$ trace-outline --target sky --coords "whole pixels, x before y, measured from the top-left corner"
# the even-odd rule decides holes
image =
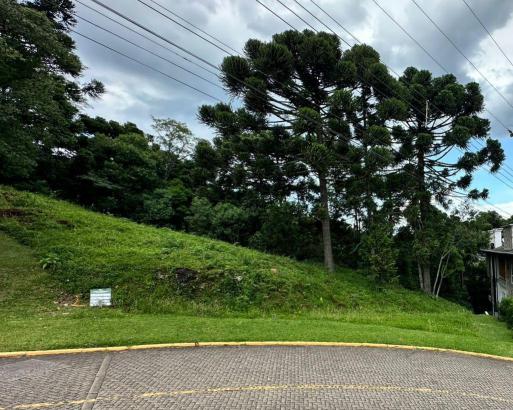
[[[473,187],[490,191],[488,203],[481,202],[476,205],[483,209],[493,209],[507,216],[513,215],[513,141],[501,123],[513,130],[513,64],[503,55],[465,3],[472,9],[511,61],[513,60],[513,0],[414,0],[457,47],[448,40],[411,0],[259,0],[295,28],[301,30],[308,28],[307,23],[318,30],[333,30],[352,46],[356,42],[342,27],[361,41],[372,46],[380,53],[382,61],[392,70],[400,74],[408,65],[430,70],[435,75],[445,74],[445,70],[455,74],[460,82],[478,81],[486,98],[484,114],[492,123],[491,136],[500,140],[506,153],[508,168],[493,176],[484,167],[475,174]],[[131,121],[147,132],[151,132],[152,117],[172,118],[186,123],[197,137],[211,139],[213,131],[197,120],[198,107],[204,104],[213,104],[220,100],[238,104],[219,87],[219,81],[214,74],[215,69],[189,57],[212,72],[203,70],[170,51],[185,54],[164,41],[153,37],[161,46],[143,38],[86,7],[91,7],[150,37],[148,33],[89,0],[81,0],[76,5],[78,20],[76,31],[146,64],[146,67],[76,34],[72,34],[77,44],[77,51],[85,66],[83,82],[93,78],[104,82],[106,92],[100,99],[89,102],[85,109],[89,113],[122,122]],[[226,45],[237,51],[241,50],[248,39],[270,40],[273,34],[291,28],[254,0],[98,0],[166,39],[192,52],[217,67],[227,54],[210,43],[196,36],[171,20],[188,25],[168,12],[175,13],[224,43],[220,44],[206,37],[226,50]],[[431,54],[436,62],[387,16],[376,2]],[[91,23],[109,30],[149,50],[145,51],[95,26]],[[205,95],[170,78],[186,82],[211,96]],[[203,77],[199,78],[168,62],[173,62]],[[333,20],[316,7],[313,1],[328,13]],[[329,29],[314,18],[305,9],[325,23]],[[197,28],[188,27],[201,34]]]

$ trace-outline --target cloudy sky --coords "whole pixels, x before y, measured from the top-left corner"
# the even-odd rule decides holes
[[[492,120],[492,135],[501,140],[508,157],[507,163],[511,168],[498,175],[506,184],[482,170],[476,174],[475,187],[490,189],[490,202],[513,215],[513,141],[496,118],[513,130],[513,65],[505,58],[462,0],[415,0],[460,49],[462,54],[444,37],[411,0],[313,0],[335,19],[330,19],[310,0],[279,0],[306,21],[300,19],[276,0],[259,0],[297,29],[308,28],[306,23],[320,30],[329,30],[302,8],[300,4],[325,23],[351,45],[356,41],[340,27],[343,26],[361,41],[371,45],[379,51],[384,62],[398,74],[409,65],[429,69],[436,75],[445,74],[444,69],[454,73],[461,82],[477,81],[482,85],[487,111],[482,114]],[[173,118],[187,123],[198,137],[211,138],[212,131],[200,124],[196,118],[198,105],[216,103],[212,97],[228,102],[229,97],[215,84],[219,84],[212,67],[196,60],[206,71],[173,53],[185,54],[162,40],[152,38],[167,49],[143,38],[90,9],[95,9],[150,37],[147,33],[90,0],[80,0],[77,7],[79,22],[75,30],[162,72],[156,72],[75,34],[78,52],[87,68],[84,79],[95,78],[105,83],[106,93],[101,99],[90,102],[88,110],[91,115],[98,115],[121,122],[130,121],[151,133],[152,116]],[[99,0],[116,11],[217,66],[227,54],[181,27],[166,16],[187,25],[169,13],[174,12],[223,42],[219,47],[240,50],[248,38],[269,39],[272,34],[291,28],[254,0]],[[513,62],[513,0],[465,0]],[[416,44],[378,7],[377,2],[441,64],[436,63]],[[158,55],[151,54],[95,26],[91,22],[126,38]],[[194,86],[213,97],[201,93],[172,80],[170,76]],[[205,78],[201,79],[173,65],[169,60]],[[163,5],[168,11],[155,4]]]

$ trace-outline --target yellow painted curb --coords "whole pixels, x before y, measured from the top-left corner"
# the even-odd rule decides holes
[[[513,362],[513,358],[483,353],[472,352],[453,349],[419,346],[403,345],[368,343],[336,342],[317,342],[295,341],[248,341],[246,342],[207,342],[185,343],[174,343],[152,344],[125,346],[101,347],[69,349],[44,350],[30,351],[6,352],[0,352],[0,358],[26,357],[52,355],[71,354],[102,352],[117,352],[133,350],[138,350],[183,348],[204,347],[235,346],[298,346],[351,347],[381,348],[386,349],[415,350],[420,350],[438,352],[445,352],[476,357]]]

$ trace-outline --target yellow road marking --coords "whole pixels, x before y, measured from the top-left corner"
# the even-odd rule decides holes
[[[311,346],[334,347],[355,347],[378,348],[408,350],[420,350],[438,352],[444,352],[483,358],[507,361],[513,362],[513,357],[508,357],[482,353],[459,350],[455,349],[422,346],[400,345],[391,344],[340,342],[316,342],[294,341],[271,341],[255,342],[249,341],[247,342],[205,342],[183,343],[174,343],[152,344],[125,346],[101,347],[69,349],[5,352],[0,352],[0,358],[15,357],[21,357],[25,356],[29,357],[36,356],[68,354],[103,352],[115,352],[133,350],[144,350],[151,349],[205,347],[234,346],[257,346],[261,347],[274,346],[301,346],[306,347]]]
[[[513,399],[509,399],[469,392],[461,392],[423,387],[414,387],[383,385],[355,384],[305,384],[285,385],[264,385],[242,386],[215,387],[209,388],[180,390],[157,392],[147,392],[140,394],[125,397],[121,396],[101,397],[94,399],[72,400],[66,401],[34,403],[20,404],[16,405],[11,409],[36,409],[58,407],[68,405],[78,405],[88,403],[95,403],[101,401],[111,401],[123,399],[131,400],[159,398],[166,397],[177,397],[191,395],[199,395],[218,394],[240,392],[259,392],[283,390],[350,390],[376,392],[389,392],[408,393],[431,394],[453,396],[465,397],[483,400],[490,400],[504,403],[513,404]]]

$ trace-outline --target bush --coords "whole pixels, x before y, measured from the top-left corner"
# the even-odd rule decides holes
[[[167,226],[176,229],[183,229],[185,224],[185,218],[189,215],[189,211],[192,194],[190,190],[186,188],[181,180],[175,179],[169,183],[169,187],[157,189],[150,194],[145,195],[144,199],[142,220],[147,223],[153,224],[159,226]]]
[[[214,206],[205,198],[194,198],[190,209],[191,215],[186,218],[190,231],[196,234],[207,236],[232,243],[245,244],[245,233],[250,216],[247,210],[236,206],[226,202],[221,202]]]
[[[381,283],[391,283],[397,281],[397,269],[396,262],[398,251],[394,248],[393,237],[393,227],[389,224],[382,222],[375,222],[363,236],[360,251],[360,256],[363,267],[369,276],[374,281],[378,281]]]
[[[505,297],[507,298],[503,298],[500,304],[499,309],[499,313],[500,319],[506,322],[508,326],[509,327],[513,327],[513,297]]]
[[[284,203],[270,206],[261,214],[262,223],[259,231],[250,238],[249,245],[254,248],[265,252],[294,257],[298,259],[312,258],[316,257],[317,244],[316,239],[312,234],[312,226],[313,222],[309,220],[305,213],[299,206],[289,203]]]

